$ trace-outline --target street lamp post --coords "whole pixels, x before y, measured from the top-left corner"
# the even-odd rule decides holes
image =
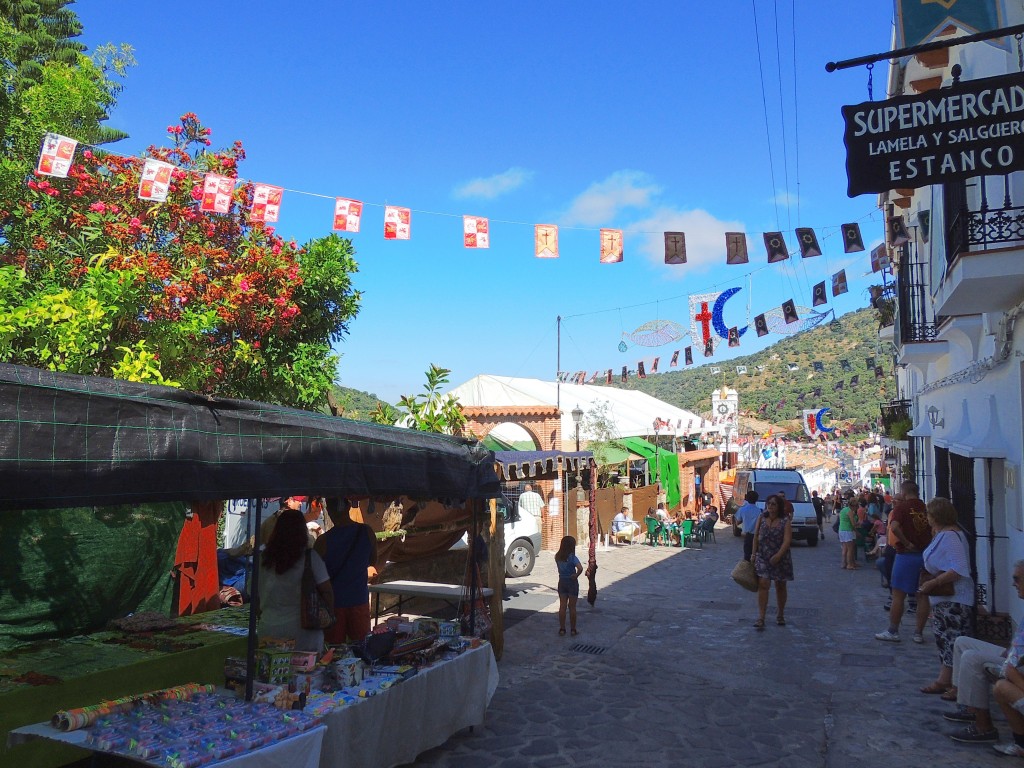
[[[580,450],[580,425],[584,414],[578,403],[571,413],[575,426],[575,449],[578,453]]]

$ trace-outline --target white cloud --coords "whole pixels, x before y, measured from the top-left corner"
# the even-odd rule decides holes
[[[476,198],[490,200],[521,187],[533,177],[534,172],[525,168],[513,167],[505,171],[492,176],[473,179],[457,186],[453,191],[453,196],[460,199],[469,198]]]
[[[724,267],[726,257],[725,232],[746,232],[746,227],[741,221],[721,221],[703,209],[681,210],[668,207],[656,209],[648,218],[630,225],[626,230],[627,235],[632,232],[639,241],[638,251],[654,263],[664,264],[665,245],[663,233],[667,231],[684,232],[686,240],[687,265],[676,269],[666,268],[666,275],[674,273],[680,277],[692,273],[693,269],[703,270],[711,266]],[[757,258],[756,245],[748,236],[748,253],[753,260]],[[742,270],[744,267],[725,267],[731,269]]]
[[[786,191],[779,191],[771,200],[773,203],[784,207],[795,208],[799,206],[799,198],[797,194]]]
[[[622,210],[628,208],[646,208],[661,190],[649,175],[638,171],[622,170],[614,173],[601,182],[596,182],[574,199],[569,209],[560,219],[565,226],[581,225],[594,226],[600,225],[613,226],[616,215]]]

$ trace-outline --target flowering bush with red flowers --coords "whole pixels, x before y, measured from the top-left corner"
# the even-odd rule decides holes
[[[197,203],[206,171],[236,177],[245,153],[240,141],[222,151],[209,151],[211,131],[191,112],[168,129],[170,147],[151,146],[144,155],[174,164],[167,202],[155,203],[137,198],[143,160],[80,148],[66,180],[32,175],[18,200],[0,200],[0,360],[74,372],[169,384],[208,394],[242,397],[307,407],[320,405],[334,380],[338,359],[330,346],[345,336],[362,299],[350,278],[358,270],[351,241],[332,235],[299,246],[277,235],[272,227],[248,219],[254,190],[250,183],[236,186],[228,214],[201,213]]]

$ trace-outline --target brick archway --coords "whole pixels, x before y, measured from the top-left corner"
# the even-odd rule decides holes
[[[532,406],[459,406],[467,420],[463,431],[466,436],[471,435],[481,440],[497,426],[504,423],[516,424],[527,432],[539,450],[562,450],[561,413],[557,407],[549,405]],[[554,518],[550,516],[548,506],[544,508],[541,522],[542,544],[543,549],[556,549],[562,533],[566,505],[563,500],[561,516]],[[531,482],[547,502],[557,487],[555,480],[536,480]]]
[[[467,420],[464,431],[467,435],[471,434],[482,440],[489,432],[502,423],[512,423],[524,429],[530,436],[538,450],[557,450],[561,448],[561,412],[553,406],[462,406],[461,409]]]

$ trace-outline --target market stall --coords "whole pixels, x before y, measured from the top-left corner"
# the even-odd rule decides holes
[[[471,500],[494,496],[499,490],[491,453],[471,440],[369,424],[260,403],[204,397],[176,389],[56,373],[0,363],[0,510],[30,510],[179,500],[197,502],[211,499],[250,498],[296,494],[391,499],[401,496],[427,500]],[[415,642],[427,641],[432,654],[420,661],[435,663],[460,638],[433,636],[418,630]],[[255,615],[250,615],[247,687],[254,685]],[[469,689],[454,692],[455,697],[479,698],[479,690],[494,692],[489,678],[475,678]],[[18,759],[18,747],[7,756]],[[32,716],[19,724],[31,725]]]

